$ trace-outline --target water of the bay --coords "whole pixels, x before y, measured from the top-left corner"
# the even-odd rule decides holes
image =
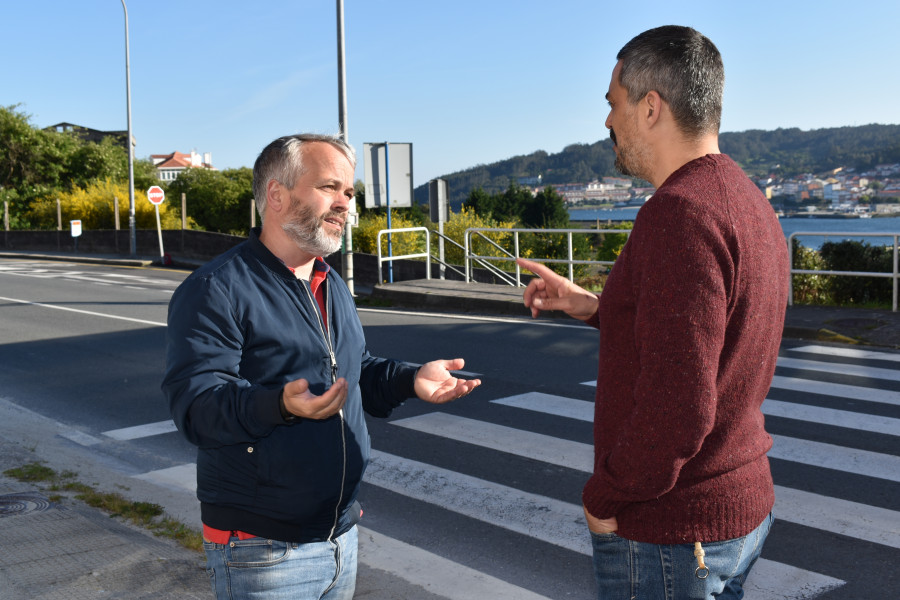
[[[838,242],[847,239],[862,241],[874,245],[893,245],[893,237],[852,234],[900,234],[900,216],[892,217],[853,218],[801,217],[787,217],[779,219],[786,238],[795,233],[804,235],[794,236],[805,246],[812,249],[818,249],[826,241]],[[639,208],[624,208],[622,209],[573,209],[569,211],[571,220],[576,221],[595,222],[599,220],[601,228],[608,221],[634,221]]]

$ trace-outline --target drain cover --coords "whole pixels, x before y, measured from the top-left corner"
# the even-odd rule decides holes
[[[44,496],[36,492],[26,492],[3,495],[0,495],[0,518],[25,514],[33,512],[40,512],[48,510],[51,506],[51,502]]]

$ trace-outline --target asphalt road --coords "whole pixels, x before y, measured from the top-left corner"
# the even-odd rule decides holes
[[[379,309],[360,309],[372,353],[419,362],[461,356],[484,383],[473,395],[441,408],[411,399],[387,420],[369,419],[374,456],[362,490],[361,590],[370,577],[386,576],[395,597],[434,598],[587,599],[592,597],[589,544],[579,507],[581,488],[590,467],[592,383],[596,373],[596,331],[576,324],[429,314]],[[73,449],[58,461],[97,461],[114,468],[127,480],[153,484],[139,488],[179,518],[194,523],[199,514],[191,493],[194,450],[173,431],[159,388],[164,364],[164,328],[168,299],[186,272],[0,259],[0,401],[13,403],[61,423],[60,435]],[[778,492],[775,527],[751,581],[749,598],[876,598],[900,586],[900,382],[898,354],[785,341],[766,411],[776,447],[770,455]]]

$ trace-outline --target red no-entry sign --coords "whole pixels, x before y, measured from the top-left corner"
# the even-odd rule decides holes
[[[148,198],[151,203],[158,206],[164,201],[165,194],[162,188],[158,186],[152,186],[148,189],[147,194]]]

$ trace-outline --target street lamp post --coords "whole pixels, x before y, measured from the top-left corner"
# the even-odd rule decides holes
[[[345,69],[344,34],[344,21],[343,0],[336,0],[337,8],[337,38],[338,78],[338,104],[340,133],[345,143],[349,143],[347,116],[346,82]],[[350,204],[349,214],[345,224],[344,233],[344,251],[342,255],[343,276],[351,294],[355,296],[355,287],[353,269],[353,258],[352,225],[353,217],[356,213],[356,201],[354,197]]]
[[[127,121],[127,140],[126,147],[128,158],[129,184],[129,219],[130,241],[130,254],[133,258],[136,254],[135,208],[134,183],[133,148],[133,142],[131,112],[130,83],[130,55],[129,48],[128,15],[125,0],[121,0],[124,12],[125,22],[125,49],[126,83]]]

